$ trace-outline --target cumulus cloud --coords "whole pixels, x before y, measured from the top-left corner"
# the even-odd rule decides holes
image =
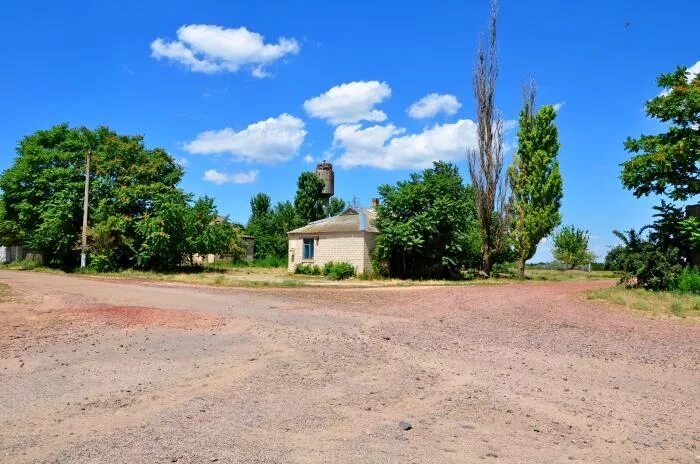
[[[413,118],[418,119],[431,118],[442,112],[448,115],[455,114],[462,105],[454,95],[448,94],[443,94],[431,93],[412,104],[407,110],[408,115]]]
[[[308,154],[304,156],[303,160],[307,163],[313,163],[314,159],[312,155]]]
[[[559,113],[561,109],[565,104],[564,100],[560,102],[554,103],[552,106],[555,112]]]
[[[358,125],[342,125],[336,128],[334,136],[334,146],[342,152],[336,163],[345,168],[366,166],[384,169],[417,169],[429,167],[434,160],[453,161],[465,159],[466,150],[477,147],[476,125],[472,120],[464,119],[456,122],[433,126],[414,134],[406,134],[405,130],[390,124],[383,126],[377,125],[365,128]]]
[[[256,162],[271,164],[288,160],[297,153],[307,133],[304,122],[300,119],[285,113],[275,118],[270,118],[250,125],[239,131],[229,128],[202,132],[192,141],[185,144],[184,148],[188,153],[208,155],[212,154],[227,153],[233,156],[237,161]]]
[[[340,124],[355,123],[363,120],[377,122],[384,121],[387,117],[385,113],[373,108],[391,95],[391,90],[387,83],[376,81],[356,81],[335,86],[324,93],[305,101],[304,108],[310,116],[323,119],[335,125]]]
[[[268,76],[265,66],[288,55],[297,54],[301,48],[295,39],[282,38],[276,43],[265,43],[264,38],[261,34],[250,31],[244,27],[238,28],[225,28],[214,25],[194,24],[181,26],[177,31],[177,40],[173,41],[157,38],[151,44],[151,56],[157,59],[165,59],[180,63],[193,72],[213,73],[222,72],[237,72],[242,68],[249,69],[252,75],[259,78]]]
[[[204,172],[204,175],[201,180],[219,185],[230,183],[235,184],[251,184],[256,182],[259,172],[258,170],[253,170],[246,172],[228,173],[220,172],[214,169],[210,169]]]

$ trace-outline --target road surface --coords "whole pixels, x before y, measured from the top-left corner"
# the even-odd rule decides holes
[[[0,281],[12,289],[0,302],[0,462],[6,463],[311,462],[368,463],[559,463],[582,462],[619,463],[700,462],[700,324],[671,318],[657,318],[589,303],[580,294],[587,289],[612,284],[604,281],[471,286],[364,289],[225,289],[101,279],[28,272],[0,271]],[[402,430],[399,421],[410,423],[411,430]]]

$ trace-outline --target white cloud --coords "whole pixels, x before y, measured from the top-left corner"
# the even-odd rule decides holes
[[[193,154],[207,154],[229,153],[237,160],[242,161],[271,164],[288,160],[296,154],[304,140],[306,133],[304,122],[300,119],[285,113],[276,118],[270,118],[250,125],[246,128],[237,132],[230,128],[219,130],[206,131],[197,135],[196,139],[184,145],[186,151]]]
[[[225,28],[213,25],[194,24],[181,26],[177,31],[178,40],[169,42],[161,38],[155,39],[151,44],[151,56],[157,59],[166,59],[178,62],[194,72],[212,73],[223,72],[236,72],[242,68],[250,69],[252,75],[259,78],[268,76],[265,66],[290,54],[297,54],[301,48],[295,39],[280,38],[277,43],[265,43],[263,36],[244,27],[238,28]]]
[[[472,120],[465,119],[452,123],[436,125],[416,134],[405,134],[405,130],[391,125],[363,128],[359,125],[343,125],[336,128],[334,136],[334,146],[342,152],[336,163],[342,167],[349,168],[359,166],[367,166],[384,169],[412,169],[430,167],[433,161],[454,161],[466,159],[467,150],[477,146],[476,124]]]
[[[179,157],[181,158],[177,158],[174,160],[176,164],[177,164],[181,167],[186,167],[189,163],[188,159],[184,157]]]
[[[252,170],[247,172],[227,173],[220,172],[213,169],[208,169],[204,174],[202,180],[219,185],[230,183],[237,184],[251,184],[256,182],[259,172],[258,170]]]
[[[391,90],[387,83],[375,81],[356,81],[335,86],[322,94],[305,101],[304,108],[309,115],[318,118],[324,119],[333,124],[355,123],[362,120],[378,122],[384,121],[387,117],[384,112],[374,109],[374,106],[380,103],[391,95]]]
[[[312,155],[308,154],[304,156],[303,160],[307,163],[313,163],[314,159]]]
[[[565,101],[561,101],[561,102],[554,103],[552,106],[555,112],[558,113],[560,112],[561,108],[565,105]]]
[[[407,110],[409,116],[416,119],[431,118],[442,112],[448,115],[452,115],[456,113],[462,105],[454,95],[448,94],[443,94],[431,93],[412,104]]]

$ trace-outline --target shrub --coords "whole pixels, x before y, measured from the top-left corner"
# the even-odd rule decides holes
[[[643,230],[638,232],[633,229],[625,232],[613,231],[623,242],[622,246],[613,248],[614,256],[607,260],[610,268],[621,270],[625,274],[621,282],[631,286],[639,286],[651,290],[666,290],[673,289],[682,270],[678,248],[669,247],[665,249],[658,244],[642,237]]]
[[[321,275],[322,272],[320,267],[316,265],[304,264],[298,264],[295,270],[295,273],[307,275]]]
[[[109,256],[105,254],[100,254],[96,253],[91,255],[90,258],[89,267],[93,269],[98,272],[108,272],[116,270]]]
[[[700,294],[700,270],[697,268],[692,268],[688,267],[683,270],[679,276],[676,285],[676,289],[682,293],[689,293]]]
[[[287,267],[287,257],[267,256],[266,257],[254,260],[250,265],[252,267],[275,268]]]
[[[355,269],[353,265],[349,263],[345,262],[340,262],[336,263],[331,261],[325,264],[323,270],[323,275],[324,275],[333,280],[341,280],[346,279],[355,275]]]

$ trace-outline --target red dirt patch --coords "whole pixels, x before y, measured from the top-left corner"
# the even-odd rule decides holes
[[[119,306],[101,305],[99,306],[90,306],[70,311],[71,314],[83,320],[87,320],[108,325],[113,325],[121,327],[166,327],[182,329],[199,329],[221,325],[222,318],[202,314],[192,311],[163,309],[133,306]]]

